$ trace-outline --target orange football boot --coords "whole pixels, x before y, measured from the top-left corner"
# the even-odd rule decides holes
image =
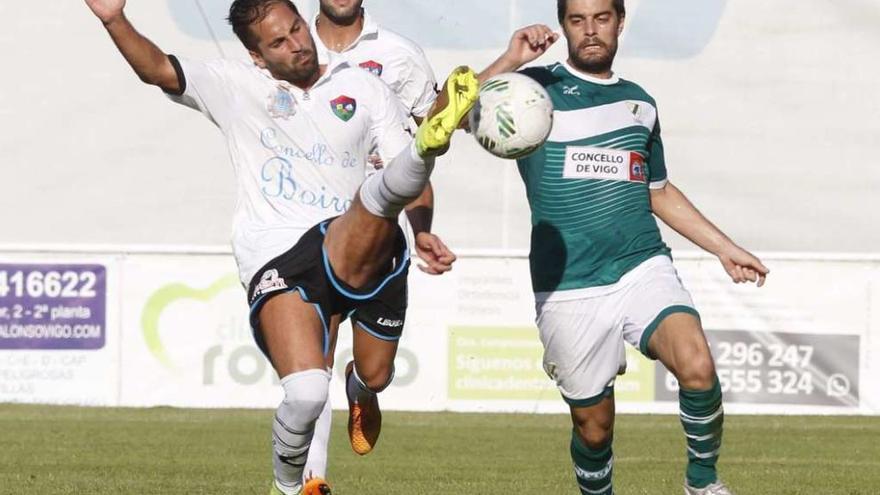
[[[331,489],[328,483],[321,478],[315,477],[307,479],[302,491],[302,495],[331,495],[332,493]]]
[[[348,381],[353,371],[354,362],[350,361],[346,366],[346,391],[349,407],[349,415],[348,430],[350,442],[354,452],[360,455],[365,455],[373,449],[378,439],[381,429],[381,413],[375,393],[366,400],[358,402],[348,394]]]

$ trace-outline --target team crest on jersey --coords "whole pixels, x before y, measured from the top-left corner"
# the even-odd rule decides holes
[[[383,71],[383,65],[373,60],[368,60],[370,61],[363,62],[359,64],[359,67],[370,72],[378,77],[382,75]]]
[[[348,96],[342,95],[331,101],[330,104],[332,110],[337,117],[346,122],[350,120],[355,114],[357,108],[357,104],[356,100]]]
[[[641,115],[641,105],[635,102],[627,102],[627,106],[634,117],[637,118]]]
[[[643,158],[639,154],[635,153],[631,153],[630,168],[630,181],[641,182],[643,183],[646,182],[646,176],[645,163]]]
[[[279,86],[275,92],[269,95],[267,106],[267,109],[271,117],[276,118],[287,119],[296,114],[296,102],[293,96],[284,88]]]
[[[635,121],[639,123],[642,123],[644,115],[643,114],[643,110],[642,105],[638,102],[628,101],[626,104]]]

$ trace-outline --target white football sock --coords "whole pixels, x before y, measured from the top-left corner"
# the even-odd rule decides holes
[[[365,180],[360,190],[361,201],[367,210],[374,215],[386,218],[397,218],[404,207],[418,197],[423,191],[427,184],[434,166],[434,158],[421,158],[415,149],[415,145],[411,144],[400,153],[384,168]]]
[[[281,384],[284,389],[285,397],[275,414],[272,427],[273,461],[276,486],[283,492],[289,495],[299,494],[302,487],[303,473],[313,436],[316,422],[328,399],[330,374],[325,369],[314,369],[288,375],[281,380]]]
[[[332,417],[332,412],[330,400],[328,400],[316,422],[314,433],[308,454],[304,471],[304,479],[307,477],[317,477],[326,479],[327,474],[328,456]]]

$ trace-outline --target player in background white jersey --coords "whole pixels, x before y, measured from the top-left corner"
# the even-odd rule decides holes
[[[311,22],[310,29],[317,48],[319,64],[325,65],[340,58],[375,75],[388,85],[399,99],[404,111],[418,123],[424,118],[436,98],[437,85],[433,71],[421,48],[410,40],[378,24],[363,7],[363,0],[319,0],[319,11]],[[381,425],[381,417],[377,404],[359,404],[349,401],[349,436],[353,450],[362,455],[372,450],[372,444],[362,440],[366,436],[377,438]],[[406,216],[412,229],[414,248],[418,254],[429,240],[443,249],[447,249],[438,238],[430,235],[433,209],[433,191],[429,183],[421,196],[407,207]],[[305,471],[306,475],[325,477],[332,416],[329,402],[318,421]],[[360,432],[361,422],[354,421],[356,414],[361,415],[362,411],[374,419],[363,426],[376,431]],[[382,159],[378,154],[373,154],[368,169],[368,174],[381,167]],[[419,267],[428,274],[442,274],[429,266]],[[333,367],[333,349],[328,356],[328,369]],[[449,251],[450,264],[456,258]]]
[[[223,131],[238,180],[239,202],[232,241],[242,281],[247,283],[255,339],[280,377],[285,396],[272,422],[272,453],[275,477],[270,493],[289,495],[330,494],[330,486],[322,479],[303,480],[303,470],[317,419],[328,398],[329,373],[325,369],[326,356],[340,319],[348,316],[357,323],[354,338],[355,371],[349,374],[350,394],[363,401],[392,379],[386,372],[393,360],[406,309],[406,278],[410,256],[396,219],[405,206],[423,192],[432,170],[434,157],[446,151],[452,133],[477,99],[477,80],[472,70],[458,67],[451,75],[438,102],[413,139],[404,115],[389,88],[379,80],[343,62],[320,67],[308,26],[290,0],[234,0],[228,17],[237,36],[249,51],[252,62],[217,61],[205,63],[171,57],[135,30],[124,14],[125,0],[85,0],[136,74],[147,84],[158,86],[175,100],[200,111]],[[363,182],[363,160],[376,148],[389,160],[388,166]],[[442,271],[444,251],[424,252],[426,264]]]

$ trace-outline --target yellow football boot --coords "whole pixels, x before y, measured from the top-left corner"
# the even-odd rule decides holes
[[[418,154],[423,157],[437,156],[441,155],[447,151],[453,133],[472,108],[477,100],[479,92],[479,83],[476,75],[473,70],[466,66],[460,66],[452,71],[438,95],[432,109],[417,130],[415,141]]]

